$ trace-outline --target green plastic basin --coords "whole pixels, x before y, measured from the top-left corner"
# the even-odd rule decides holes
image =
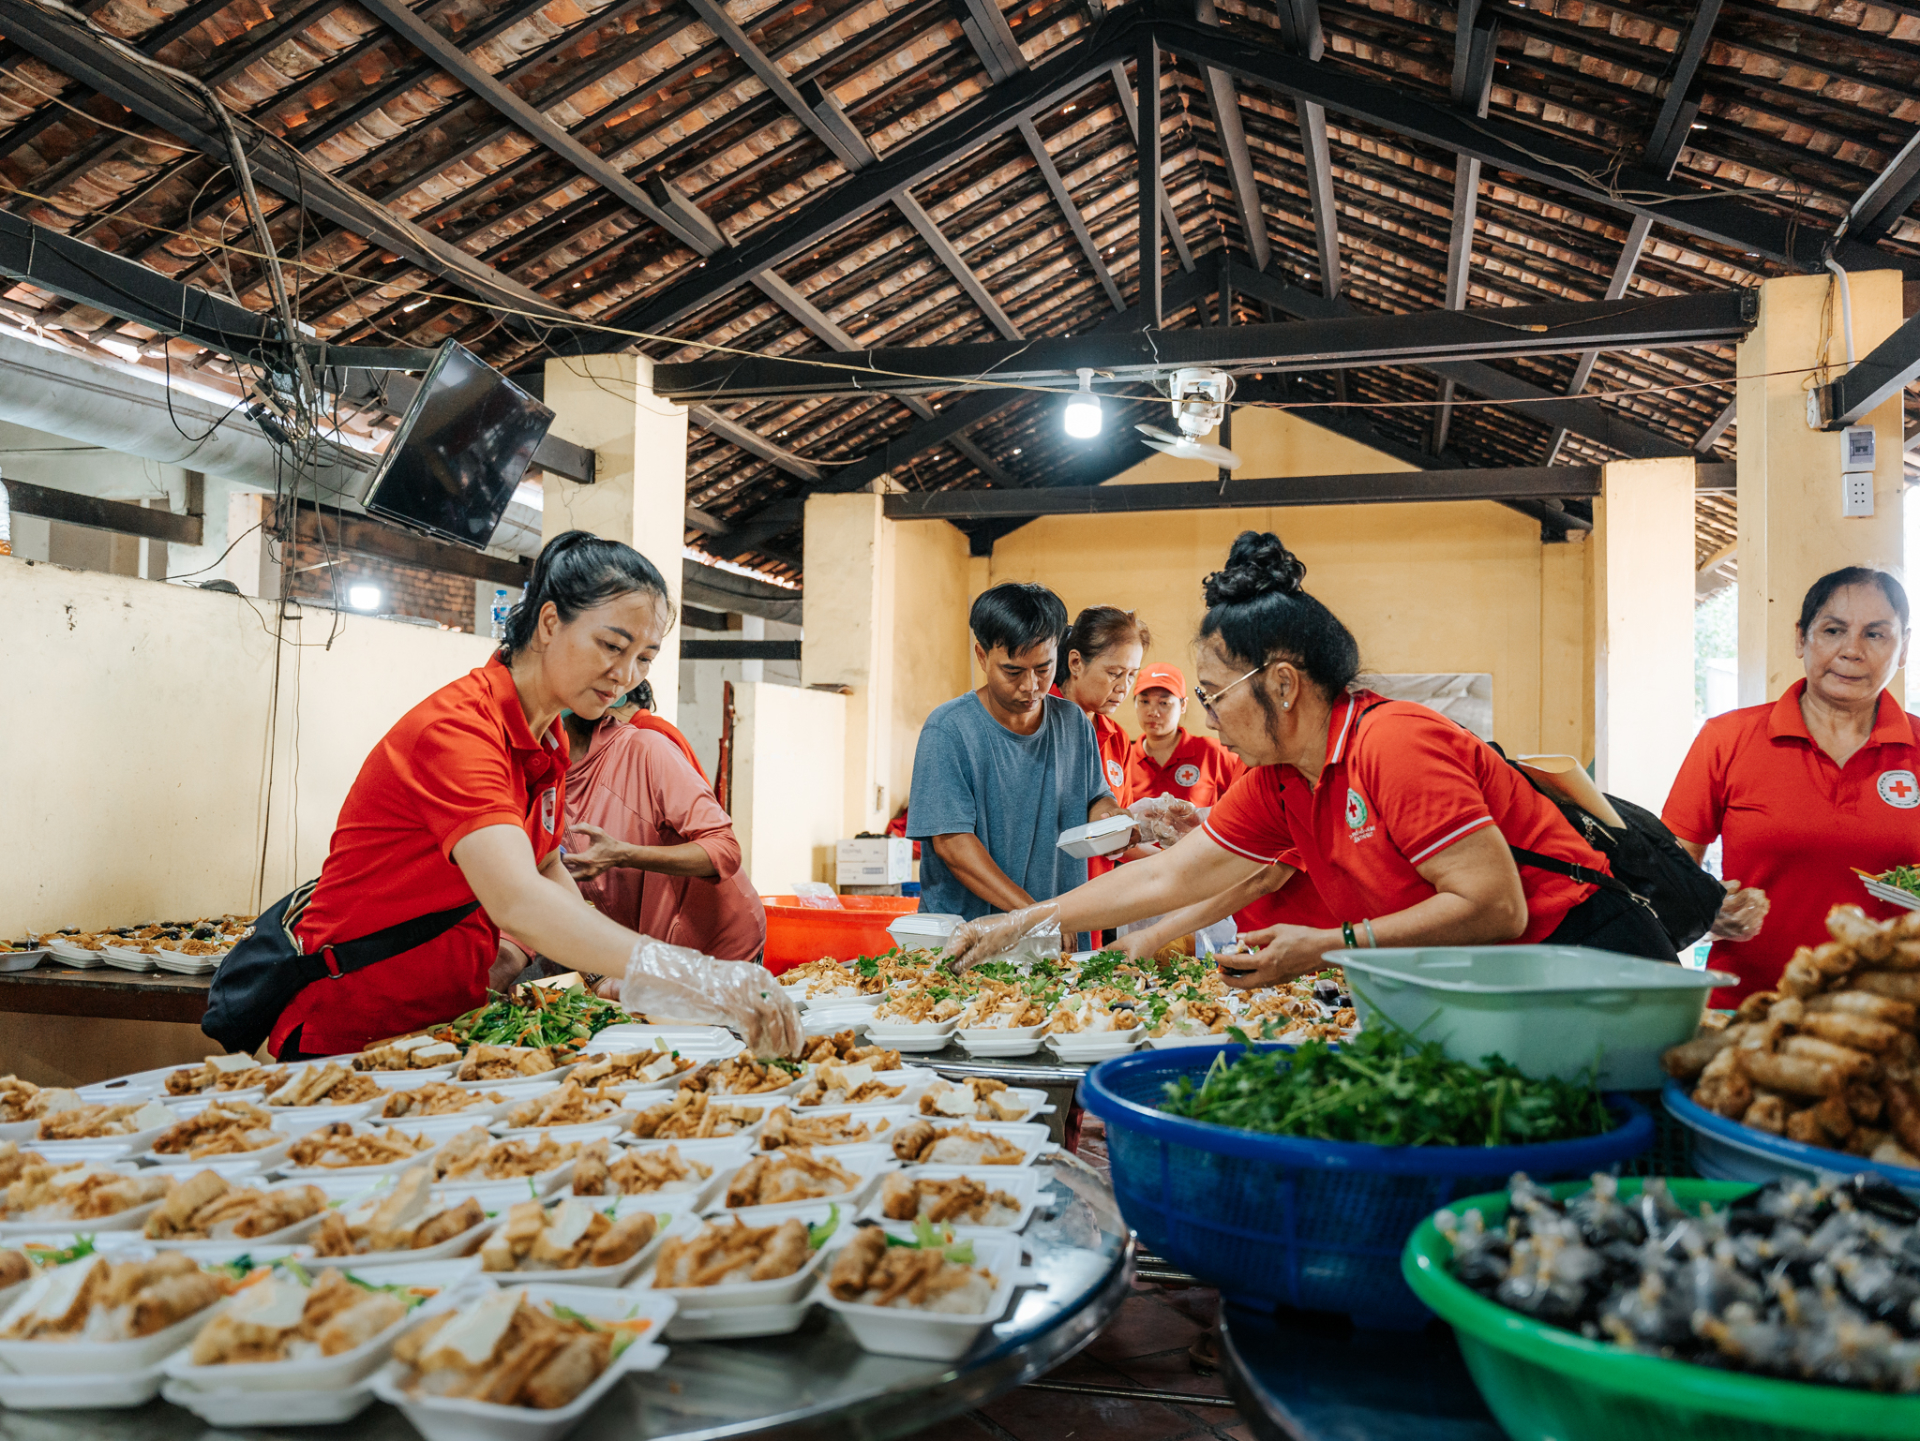
[[[1417,1227],[1402,1256],[1403,1275],[1415,1294],[1455,1330],[1463,1359],[1494,1416],[1514,1441],[1792,1441],[1840,1436],[1908,1441],[1920,1436],[1920,1396],[1890,1395],[1718,1370],[1682,1361],[1641,1355],[1530,1319],[1480,1296],[1448,1273],[1452,1247],[1429,1219]],[[1691,1210],[1705,1200],[1721,1206],[1757,1188],[1748,1183],[1668,1180],[1674,1199]],[[1478,1208],[1490,1228],[1505,1223],[1508,1193],[1497,1192],[1452,1203],[1456,1215]],[[1556,1198],[1578,1194],[1587,1182],[1553,1185]],[[1622,1196],[1638,1194],[1642,1181],[1622,1179]]]

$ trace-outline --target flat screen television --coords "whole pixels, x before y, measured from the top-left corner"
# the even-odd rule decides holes
[[[485,548],[554,417],[552,411],[455,341],[445,342],[413,399],[371,482],[363,504],[369,513],[465,546]]]

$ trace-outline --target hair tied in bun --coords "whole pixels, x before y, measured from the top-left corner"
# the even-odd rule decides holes
[[[1204,598],[1208,606],[1241,603],[1267,595],[1297,595],[1302,594],[1306,565],[1273,534],[1248,531],[1236,538],[1224,568],[1206,577],[1203,583]]]
[[[1329,698],[1346,690],[1359,670],[1358,646],[1350,632],[1321,602],[1302,588],[1307,568],[1274,534],[1246,531],[1235,539],[1224,567],[1204,579],[1203,590],[1208,612],[1201,626],[1202,639],[1217,639],[1230,657],[1251,668],[1278,658],[1294,662]],[[1256,684],[1254,693],[1266,704],[1263,690]]]

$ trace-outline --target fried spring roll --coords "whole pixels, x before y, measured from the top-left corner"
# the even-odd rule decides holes
[[[1851,989],[1909,1003],[1920,1003],[1920,971],[1863,970],[1854,974],[1851,980]]]
[[[1850,1077],[1850,1073],[1830,1063],[1791,1055],[1739,1050],[1740,1064],[1746,1076],[1756,1087],[1812,1099],[1819,1099],[1842,1089]]]
[[[1783,1098],[1776,1093],[1760,1092],[1740,1118],[1742,1123],[1750,1127],[1777,1135],[1781,1134],[1786,1120],[1786,1110]]]
[[[1813,1106],[1791,1113],[1787,1116],[1784,1134],[1786,1138],[1804,1144],[1824,1146],[1828,1144],[1826,1133],[1820,1125]]]
[[[1664,1052],[1661,1059],[1666,1072],[1677,1080],[1691,1081],[1700,1076],[1707,1066],[1720,1052],[1736,1043],[1746,1027],[1735,1025],[1716,1032],[1705,1032]]]
[[[1829,992],[1809,998],[1804,1003],[1804,1011],[1811,1013],[1833,1012],[1861,1016],[1886,1023],[1904,1031],[1914,1031],[1920,1010],[1915,1004],[1856,989]]]

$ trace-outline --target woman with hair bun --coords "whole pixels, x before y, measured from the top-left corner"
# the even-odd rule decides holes
[[[586,905],[562,862],[569,752],[562,712],[594,722],[643,678],[675,614],[665,581],[650,561],[628,546],[572,530],[547,543],[507,624],[504,644],[488,663],[433,693],[401,718],[368,756],[344,802],[320,877],[290,927],[303,955],[333,957],[329,975],[298,990],[272,1027],[268,1045],[281,1061],[358,1050],[371,1040],[447,1021],[484,1002],[490,981],[505,983],[527,962],[523,946],[587,975],[622,978],[622,1001],[631,1007],[733,1025],[756,1051],[790,1054],[800,1042],[797,1016],[769,974],[760,966],[722,963],[631,931]],[[389,931],[415,943],[397,953],[369,957]]]
[[[1696,860],[1718,838],[1729,895],[1715,924],[1711,967],[1740,976],[1739,987],[1713,992],[1712,1005],[1727,1006],[1775,985],[1796,948],[1826,941],[1825,917],[1835,904],[1856,904],[1876,919],[1890,919],[1901,912],[1865,893],[1853,868],[1872,873],[1920,862],[1920,749],[1915,722],[1886,688],[1906,660],[1910,637],[1909,597],[1898,578],[1876,567],[1850,566],[1823,576],[1807,591],[1796,625],[1796,651],[1806,674],[1774,702],[1735,710],[1707,720],[1685,759],[1662,812],[1665,823]]]
[[[1371,946],[1478,945],[1547,941],[1588,945],[1671,962],[1674,952],[1651,913],[1627,896],[1514,860],[1514,848],[1605,874],[1607,866],[1553,805],[1485,743],[1430,708],[1358,689],[1359,649],[1349,629],[1303,586],[1306,568],[1275,535],[1245,532],[1235,541],[1225,566],[1203,583],[1208,610],[1200,630],[1194,695],[1222,742],[1253,769],[1213,807],[1205,823],[1166,851],[1081,887],[1046,906],[962,927],[949,946],[963,965],[997,954],[1037,924],[1057,917],[1063,932],[1112,926],[1226,896],[1268,866],[1291,875],[1288,857],[1298,858],[1336,920],[1330,928],[1280,924],[1250,935],[1260,951],[1244,969],[1224,972],[1230,984],[1251,989],[1319,968],[1327,951]]]

